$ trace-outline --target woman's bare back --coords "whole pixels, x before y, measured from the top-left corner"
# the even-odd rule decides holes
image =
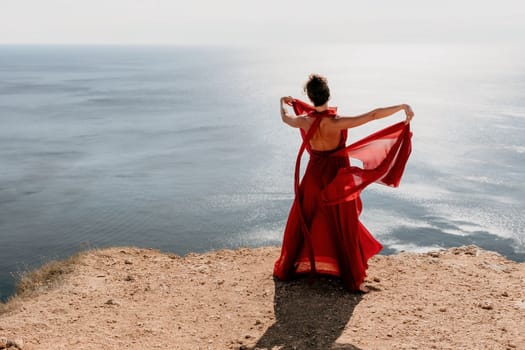
[[[333,119],[338,117],[332,118],[322,118],[320,122],[319,126],[312,136],[310,140],[310,145],[313,150],[322,151],[326,151],[336,149],[339,145],[341,141],[341,131],[333,128],[329,128],[327,124],[329,123],[333,123]],[[308,126],[302,129],[307,133],[316,118],[308,118]]]

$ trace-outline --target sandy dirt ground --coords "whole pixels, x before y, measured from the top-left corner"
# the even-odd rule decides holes
[[[525,349],[525,264],[509,261],[497,254],[471,246],[423,254],[403,253],[391,256],[376,256],[370,261],[367,282],[372,291],[365,295],[347,293],[336,278],[317,278],[311,284],[304,278],[289,282],[275,282],[271,275],[273,264],[280,251],[275,247],[218,251],[181,257],[152,250],[124,247],[90,251],[82,254],[74,264],[72,271],[50,285],[43,285],[35,292],[13,298],[0,318],[0,348],[19,349],[337,349]]]

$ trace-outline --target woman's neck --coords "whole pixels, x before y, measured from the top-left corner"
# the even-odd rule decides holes
[[[316,106],[315,109],[318,112],[322,112],[328,109],[328,103],[326,103],[320,106]]]

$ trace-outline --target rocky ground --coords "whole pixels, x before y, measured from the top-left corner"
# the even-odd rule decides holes
[[[318,278],[310,285],[305,278],[286,283],[274,281],[271,275],[273,264],[280,251],[274,247],[218,251],[181,257],[152,250],[125,247],[89,251],[78,256],[65,273],[34,284],[33,291],[27,291],[11,300],[0,315],[0,348],[19,349],[455,349],[525,349],[525,264],[509,261],[497,254],[471,246],[423,254],[403,253],[391,256],[377,256],[370,261],[367,284],[373,290],[365,295],[347,293],[336,279]]]

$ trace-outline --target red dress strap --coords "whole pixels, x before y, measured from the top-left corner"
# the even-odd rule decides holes
[[[301,133],[303,141],[299,149],[296,160],[294,179],[294,188],[295,196],[298,206],[299,217],[303,235],[309,252],[309,257],[312,276],[316,273],[313,245],[310,236],[310,231],[305,221],[301,203],[302,200],[299,188],[300,182],[300,167],[301,159],[305,149],[310,150],[309,141],[314,133],[318,128],[323,117],[332,117],[336,115],[337,107],[331,107],[322,112],[317,112],[315,108],[297,99],[292,102],[292,106],[296,115],[308,114],[310,117],[314,117],[316,118],[306,133],[302,128]]]

